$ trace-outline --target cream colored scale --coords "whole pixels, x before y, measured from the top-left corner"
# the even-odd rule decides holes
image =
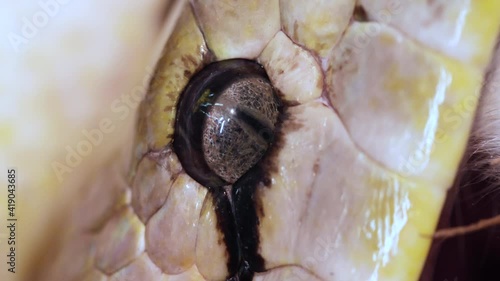
[[[283,99],[295,103],[288,110],[291,117],[283,124],[284,144],[274,161],[278,169],[271,174],[272,186],[259,188],[256,195],[264,208],[259,227],[260,243],[259,253],[264,259],[267,272],[256,274],[254,280],[417,280],[432,241],[427,237],[433,233],[448,189],[452,184],[465,148],[485,70],[490,60],[500,24],[498,1],[361,1],[369,22],[353,21],[356,1],[222,1],[194,1],[186,7],[166,45],[150,88],[138,111],[138,124],[132,151],[107,163],[96,178],[87,180],[85,193],[73,207],[61,253],[41,270],[40,280],[223,280],[227,274],[225,245],[219,242],[223,234],[217,231],[213,206],[206,199],[207,191],[184,172],[171,146],[176,103],[182,90],[192,75],[211,59],[247,58],[256,60],[264,66],[273,84],[283,95]],[[126,173],[119,171],[129,157],[133,157]],[[450,121],[450,112],[460,114],[460,123]]]

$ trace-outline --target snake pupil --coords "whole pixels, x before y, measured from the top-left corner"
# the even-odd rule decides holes
[[[254,61],[239,59],[233,59],[213,63],[208,65],[199,72],[193,76],[183,92],[177,108],[177,113],[174,137],[174,149],[187,173],[201,184],[209,188],[221,187],[235,182],[250,169],[259,162],[273,142],[275,129],[281,109],[281,104],[263,67]]]

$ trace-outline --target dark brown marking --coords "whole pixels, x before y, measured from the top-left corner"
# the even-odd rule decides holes
[[[298,28],[299,26],[297,21],[295,19],[293,26],[293,32],[292,37],[298,37]]]
[[[320,170],[319,161],[320,160],[316,160],[313,166],[313,172],[314,174],[318,174]]]
[[[234,217],[230,201],[224,188],[218,188],[209,190],[209,196],[208,200],[212,200],[217,219],[217,229],[221,232],[226,249],[227,263],[227,268],[229,273],[229,277],[235,275],[239,269],[240,259],[240,249],[238,241],[238,235]]]
[[[361,22],[365,22],[369,21],[369,19],[366,11],[363,6],[359,5],[357,5],[354,10],[353,15],[353,19],[356,21]]]

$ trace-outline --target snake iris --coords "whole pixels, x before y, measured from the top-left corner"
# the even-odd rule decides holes
[[[135,144],[128,177],[104,175],[89,186],[90,194],[76,210],[82,219],[74,222],[72,237],[54,265],[58,280],[417,280],[432,240],[425,236],[433,233],[448,189],[452,183],[465,148],[486,66],[489,62],[500,23],[498,1],[427,1],[341,0],[335,1],[199,0],[187,5],[166,45],[147,94],[140,107]],[[110,202],[95,201],[101,191],[112,195]],[[222,129],[219,117],[236,125]],[[219,102],[227,107],[220,112],[214,105]],[[449,118],[459,110],[460,121]],[[259,127],[269,134],[259,136]],[[245,64],[241,69],[228,63]],[[72,267],[62,266],[72,259]],[[217,139],[225,145],[214,145]]]

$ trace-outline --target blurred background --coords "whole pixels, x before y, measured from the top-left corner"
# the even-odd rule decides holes
[[[95,173],[95,169],[111,154],[128,147],[134,121],[135,108],[138,104],[137,98],[133,99],[133,91],[139,92],[153,71],[155,61],[169,30],[168,14],[179,1],[151,0],[137,1],[26,0],[22,1],[1,1],[0,9],[0,178],[2,182],[0,190],[0,280],[31,280],[40,259],[52,259],[58,242],[57,234],[64,230],[63,220],[66,210],[71,207],[72,198],[78,195],[78,183]],[[7,168],[17,168],[16,199],[16,274],[7,272],[6,260],[8,231],[7,226]]]

